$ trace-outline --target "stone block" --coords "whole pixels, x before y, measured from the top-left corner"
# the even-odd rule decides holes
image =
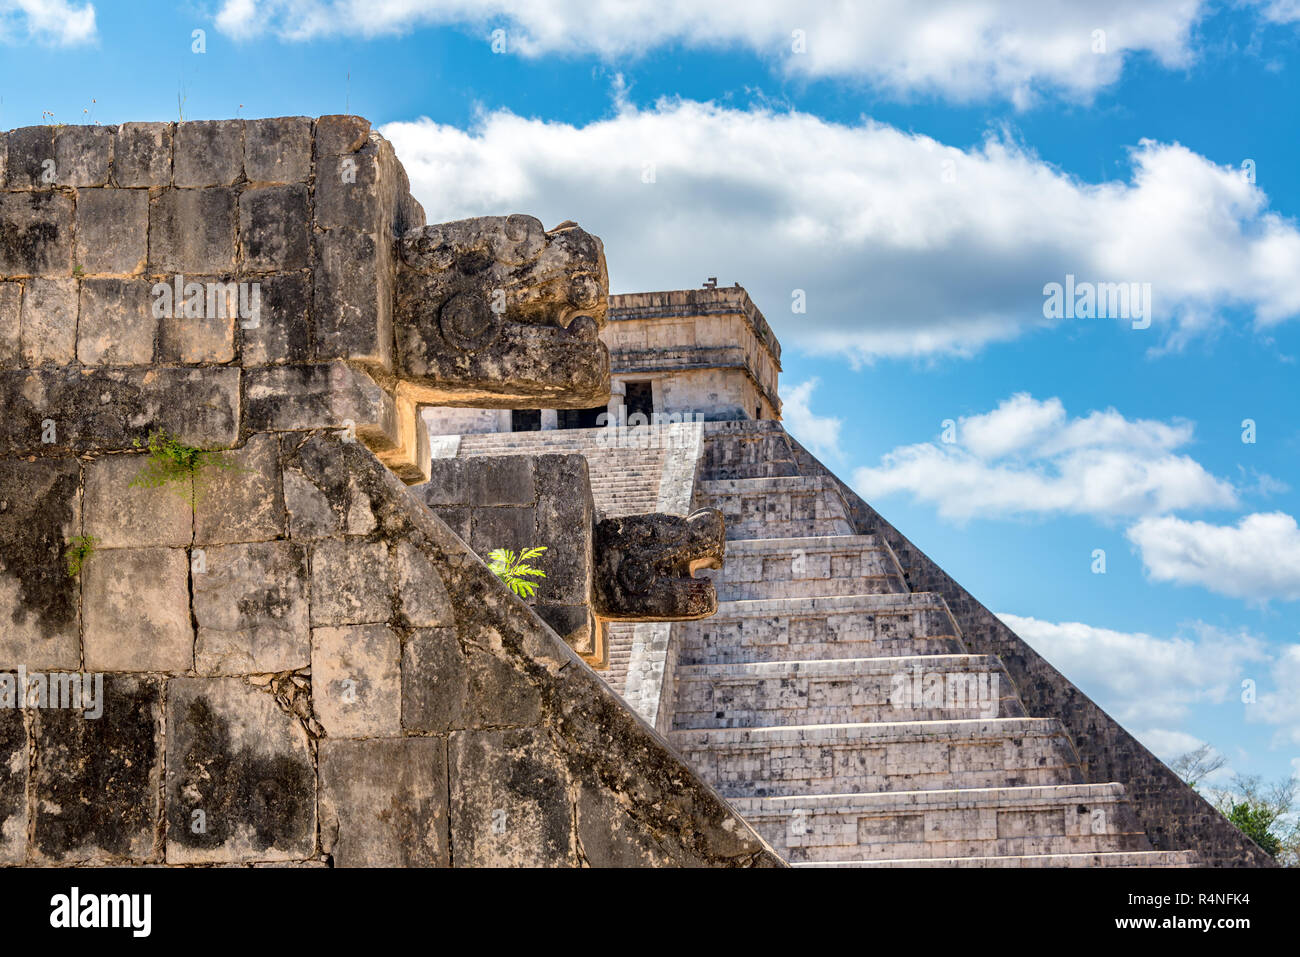
[[[167,698],[166,855],[168,864],[302,860],[315,854],[316,782],[308,736],[299,720],[281,708],[273,694],[253,687],[241,678],[187,678],[170,679]]]
[[[275,435],[253,434],[243,448],[213,453],[209,466],[202,471],[195,509],[195,543],[200,545],[267,540],[282,537],[286,527],[280,468],[278,459],[279,443]]]
[[[360,430],[369,427],[396,433],[394,407],[391,398],[365,374],[342,363],[312,364],[259,368],[247,371],[248,426],[255,431],[287,431],[317,428],[343,428],[349,419]]]
[[[241,290],[240,284],[222,278],[185,276],[181,306],[176,306],[175,292],[171,292],[172,314],[159,319],[158,361],[190,363],[225,363],[234,359],[236,328],[245,301],[252,312],[251,292]],[[155,287],[153,294],[163,295],[162,290]],[[176,284],[172,281],[165,285],[173,290]]]
[[[5,609],[5,625],[0,631],[0,668],[13,668],[20,664],[32,669],[75,669],[80,662],[78,581],[68,575],[64,555],[69,540],[81,531],[81,512],[79,500],[80,468],[76,459],[38,458],[30,462],[11,459],[0,459],[0,608]]]
[[[292,536],[298,541],[349,534],[367,534],[377,527],[371,492],[362,486],[355,471],[344,462],[342,453],[347,443],[321,440],[314,438],[303,441],[285,438],[284,493]]]
[[[412,491],[429,507],[469,505],[471,501],[469,471],[474,459],[433,458],[430,463],[430,477],[428,481],[412,487]]]
[[[455,627],[418,628],[404,641],[402,661],[402,728],[407,731],[440,733],[467,728],[533,725],[540,720],[541,708],[540,696],[529,680],[505,661],[475,642],[461,642]]]
[[[456,732],[450,736],[449,757],[451,839],[456,867],[532,867],[577,866],[577,858],[573,830],[574,810],[568,795],[568,778],[564,764],[545,732],[535,729]]]
[[[93,555],[83,571],[83,599],[85,668],[95,671],[188,671],[193,665],[194,637],[190,619],[188,557],[184,550],[169,548],[135,548],[127,549],[101,550]]]
[[[235,269],[237,214],[236,192],[229,188],[165,190],[151,198],[150,211],[149,257],[150,272],[163,275],[187,274],[211,276],[225,275]]]
[[[42,798],[35,802],[32,834],[34,857],[47,862],[67,864],[79,862],[101,863],[158,861],[155,839],[161,824],[162,726],[161,688],[157,679],[139,676],[105,675],[102,687],[102,716],[93,719],[77,709],[33,710],[35,752],[32,790]]]
[[[471,537],[471,514],[473,510],[468,507],[454,507],[434,506],[430,509],[464,542],[468,543]]]
[[[354,738],[401,734],[401,642],[397,634],[385,624],[312,628],[311,661],[313,685],[313,709],[327,736],[334,738]]]
[[[73,202],[70,196],[57,192],[41,191],[0,193],[0,275],[12,278],[31,276],[71,276],[73,269]]]
[[[79,303],[77,281],[72,279],[31,279],[26,282],[23,299],[20,336],[22,361],[30,367],[47,362],[59,364],[71,363],[75,359]]]
[[[81,282],[80,315],[77,330],[77,359],[85,365],[146,365],[153,362],[158,321],[153,317],[149,280],[107,279],[88,279]]]
[[[8,188],[12,190],[50,190],[57,184],[57,163],[54,142],[54,126],[45,125],[14,129],[8,133],[7,180]]]
[[[77,205],[76,259],[84,275],[137,275],[144,269],[148,251],[149,201],[148,192],[142,190],[89,188],[78,190]]]
[[[187,480],[152,488],[135,485],[148,467],[148,456],[141,454],[103,456],[89,461],[86,466],[85,511],[85,533],[94,537],[100,547],[109,549],[154,546],[186,547],[192,539],[191,481]]]
[[[518,551],[536,544],[536,509],[532,507],[518,507],[504,506],[491,508],[476,508],[472,509],[471,545],[475,552],[484,557],[497,548],[507,548]]]
[[[280,272],[306,268],[310,264],[311,240],[308,194],[305,184],[247,189],[239,199],[242,270],[255,272],[268,271]]]
[[[250,183],[304,183],[310,178],[312,159],[312,120],[306,117],[284,117],[245,121],[245,173]]]
[[[27,793],[29,758],[26,729],[22,710],[6,709],[0,712],[0,864],[18,864],[23,862],[27,855],[28,813]]]
[[[256,323],[240,322],[237,327],[242,359],[244,365],[265,365],[281,362],[301,362],[309,358],[309,314],[311,291],[309,274],[305,272],[260,277],[256,282],[260,293],[261,310]]]
[[[471,465],[470,475],[471,503],[476,507],[506,505],[532,506],[537,500],[534,479],[534,457],[528,455],[494,456],[478,456],[469,460]]]
[[[383,542],[369,543],[355,540],[321,541],[314,546],[312,554],[312,597],[311,620],[313,626],[355,624],[386,622],[392,613],[388,577],[382,573],[388,564],[387,546]]]
[[[21,348],[20,323],[23,288],[21,284],[16,282],[0,282],[0,367],[20,365],[21,359]]]
[[[392,280],[387,270],[381,268],[382,254],[377,234],[340,228],[316,234],[316,267],[314,271],[313,315],[316,357],[323,359],[345,358],[369,361],[387,367],[391,366],[393,333],[392,304],[393,299]]]
[[[405,541],[394,543],[391,553],[394,587],[399,610],[410,627],[423,627],[453,624],[455,616],[446,588],[435,564],[413,544]]]
[[[174,368],[120,369],[45,366],[39,369],[0,370],[0,394],[4,400],[7,415],[0,417],[0,449],[10,452],[95,451],[127,450],[156,428],[177,435],[182,443],[206,448],[234,444],[239,434],[240,369],[234,368],[181,369]],[[42,441],[48,425],[53,431],[53,444]]]
[[[536,515],[536,544],[548,546],[538,565],[546,572],[544,600],[573,605],[589,603],[594,565],[592,533],[596,518],[587,463],[582,455],[547,454],[534,458],[534,468],[538,505]]]
[[[586,864],[594,868],[669,867],[690,866],[691,859],[664,847],[653,831],[628,812],[626,806],[606,789],[598,785],[583,785],[578,788],[576,826]]]
[[[8,145],[8,132],[0,132],[0,188],[7,187],[7,167]]]
[[[355,152],[363,147],[368,141],[371,126],[369,121],[363,117],[350,115],[328,115],[319,117],[316,122],[315,139],[316,157],[318,164],[326,158]]]
[[[56,129],[54,142],[58,185],[80,188],[108,186],[116,131],[110,127],[86,125],[60,127]],[[79,194],[78,205],[83,200]]]
[[[555,604],[544,601],[536,601],[531,603],[536,613],[562,639],[579,654],[590,657],[598,653],[598,636],[595,623],[587,605],[577,605]],[[552,581],[548,575],[547,582]]]
[[[195,670],[204,674],[248,674],[279,673],[308,667],[311,662],[311,641],[308,616],[306,551],[301,545],[280,541],[210,546],[196,552],[193,567],[193,606],[198,628],[195,652]]]
[[[229,186],[239,181],[243,173],[244,143],[244,120],[217,120],[183,122],[176,125],[173,173],[173,185],[179,188]]]
[[[368,142],[360,151],[343,155],[321,157],[318,161],[314,197],[315,222],[318,229],[331,230],[341,228],[359,229],[366,231],[378,229],[381,223],[384,200],[381,190],[387,185],[381,173],[381,159],[379,147],[374,143]]]
[[[114,183],[119,187],[147,187],[170,186],[172,177],[172,148],[174,123],[123,123],[117,130],[114,145]]]
[[[335,867],[444,867],[449,865],[446,741],[434,738],[373,739],[362,741],[326,738],[319,745],[322,850],[333,857]]]

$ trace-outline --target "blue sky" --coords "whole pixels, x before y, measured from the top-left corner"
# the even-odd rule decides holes
[[[0,0],[0,128],[43,123],[362,113],[392,138],[431,221],[522,210],[551,223],[571,217],[605,239],[614,291],[693,287],[710,275],[747,286],[783,341],[787,425],[921,547],[1164,758],[1206,741],[1228,757],[1231,771],[1276,777],[1300,769],[1300,307],[1300,9],[1293,0],[1199,3],[1194,0],[817,5],[771,0],[701,4],[395,0],[386,4],[242,1],[173,4]],[[1069,274],[1082,281],[1150,283],[1150,328],[1120,319],[1045,319],[1043,287]],[[1093,573],[1095,549],[1105,550],[1106,574]],[[807,312],[791,312],[794,291],[803,290]],[[1255,421],[1256,442],[1242,442],[1245,419]],[[1241,701],[1245,680],[1256,682],[1255,701]]]

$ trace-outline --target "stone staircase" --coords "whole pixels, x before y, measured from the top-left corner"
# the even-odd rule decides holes
[[[592,489],[596,507],[605,515],[635,514],[656,511],[662,477],[671,442],[646,442],[640,447],[631,444],[611,447],[605,444],[606,434],[604,429],[567,429],[529,432],[475,434],[460,436],[457,456],[557,452],[580,452],[587,458],[592,477]]]
[[[802,475],[782,431],[730,423],[709,429],[696,505],[719,507],[726,517],[728,541],[725,567],[715,576],[721,606],[716,617],[678,625],[669,740],[788,861],[807,866],[1189,866],[1191,852],[1154,852],[1119,783],[1085,784],[1073,743],[1056,718],[1029,716],[999,659],[966,653],[958,628],[940,595],[910,592],[898,560],[883,539],[857,530],[836,484],[825,475]]]
[[[898,559],[884,539],[857,528],[835,481],[825,474],[804,474],[784,431],[775,423],[707,423],[692,505],[718,507],[725,515],[728,541],[724,568],[711,574],[720,595],[715,617],[673,625],[658,725],[677,749],[785,858],[798,866],[869,867],[918,866],[1005,867],[1192,866],[1193,851],[1153,851],[1120,783],[1085,783],[1073,743],[1057,718],[1029,715],[999,658],[968,653],[955,619],[939,594],[911,591]],[[605,448],[598,429],[462,436],[457,455],[580,450],[587,457],[597,506],[610,515],[662,508],[660,484],[668,458],[665,447]],[[623,695],[634,647],[663,636],[663,626],[622,624],[611,627],[608,684]]]

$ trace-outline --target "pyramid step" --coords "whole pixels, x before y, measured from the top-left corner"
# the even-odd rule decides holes
[[[795,867],[891,868],[895,867],[962,868],[1094,868],[1098,867],[1151,868],[1197,867],[1199,862],[1194,851],[1180,850],[1176,851],[1128,851],[1097,853],[1079,853],[989,857],[905,859],[866,861],[838,861],[795,863]]]
[[[731,600],[819,596],[902,593],[908,591],[899,563],[887,544],[875,534],[744,540],[728,542],[723,568],[711,574],[717,588],[719,600]]]
[[[723,665],[678,666],[675,673],[675,708],[673,729],[695,729],[1021,717],[1026,715],[1011,681],[997,658],[972,654],[750,663]]]
[[[728,797],[752,797],[1049,785],[1078,783],[1082,780],[1074,747],[1056,718],[990,719],[670,731],[668,738],[700,776]]]
[[[723,512],[728,540],[854,535],[855,530],[837,485],[819,476],[710,481],[699,484],[698,504],[718,508]]]
[[[720,602],[717,614],[711,618],[676,625],[680,665],[695,665],[751,662],[953,654],[962,652],[959,631],[942,597],[934,593],[898,593],[894,594],[728,601]]]
[[[830,795],[814,797],[732,798],[730,803],[778,852],[792,862],[988,857],[1101,853],[1152,850],[1120,783],[1027,787],[989,788]]]

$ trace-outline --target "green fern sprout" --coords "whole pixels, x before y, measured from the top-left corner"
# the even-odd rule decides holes
[[[518,555],[510,549],[500,548],[491,551],[488,556],[488,567],[521,598],[531,598],[536,592],[537,585],[529,578],[546,578],[545,573],[540,569],[530,566],[527,562],[538,557],[547,550],[547,546],[536,546],[522,550]]]
[[[77,577],[80,573],[86,560],[96,548],[98,541],[94,536],[83,535],[70,538],[64,554],[69,577]]]
[[[217,454],[182,444],[176,437],[158,429],[149,435],[146,444],[137,439],[133,440],[134,447],[149,450],[146,464],[130,483],[130,487],[154,488],[169,486],[188,501],[193,510],[196,506],[206,486],[206,478],[203,473],[206,468],[213,467],[224,470],[235,470],[236,466],[221,459]]]

